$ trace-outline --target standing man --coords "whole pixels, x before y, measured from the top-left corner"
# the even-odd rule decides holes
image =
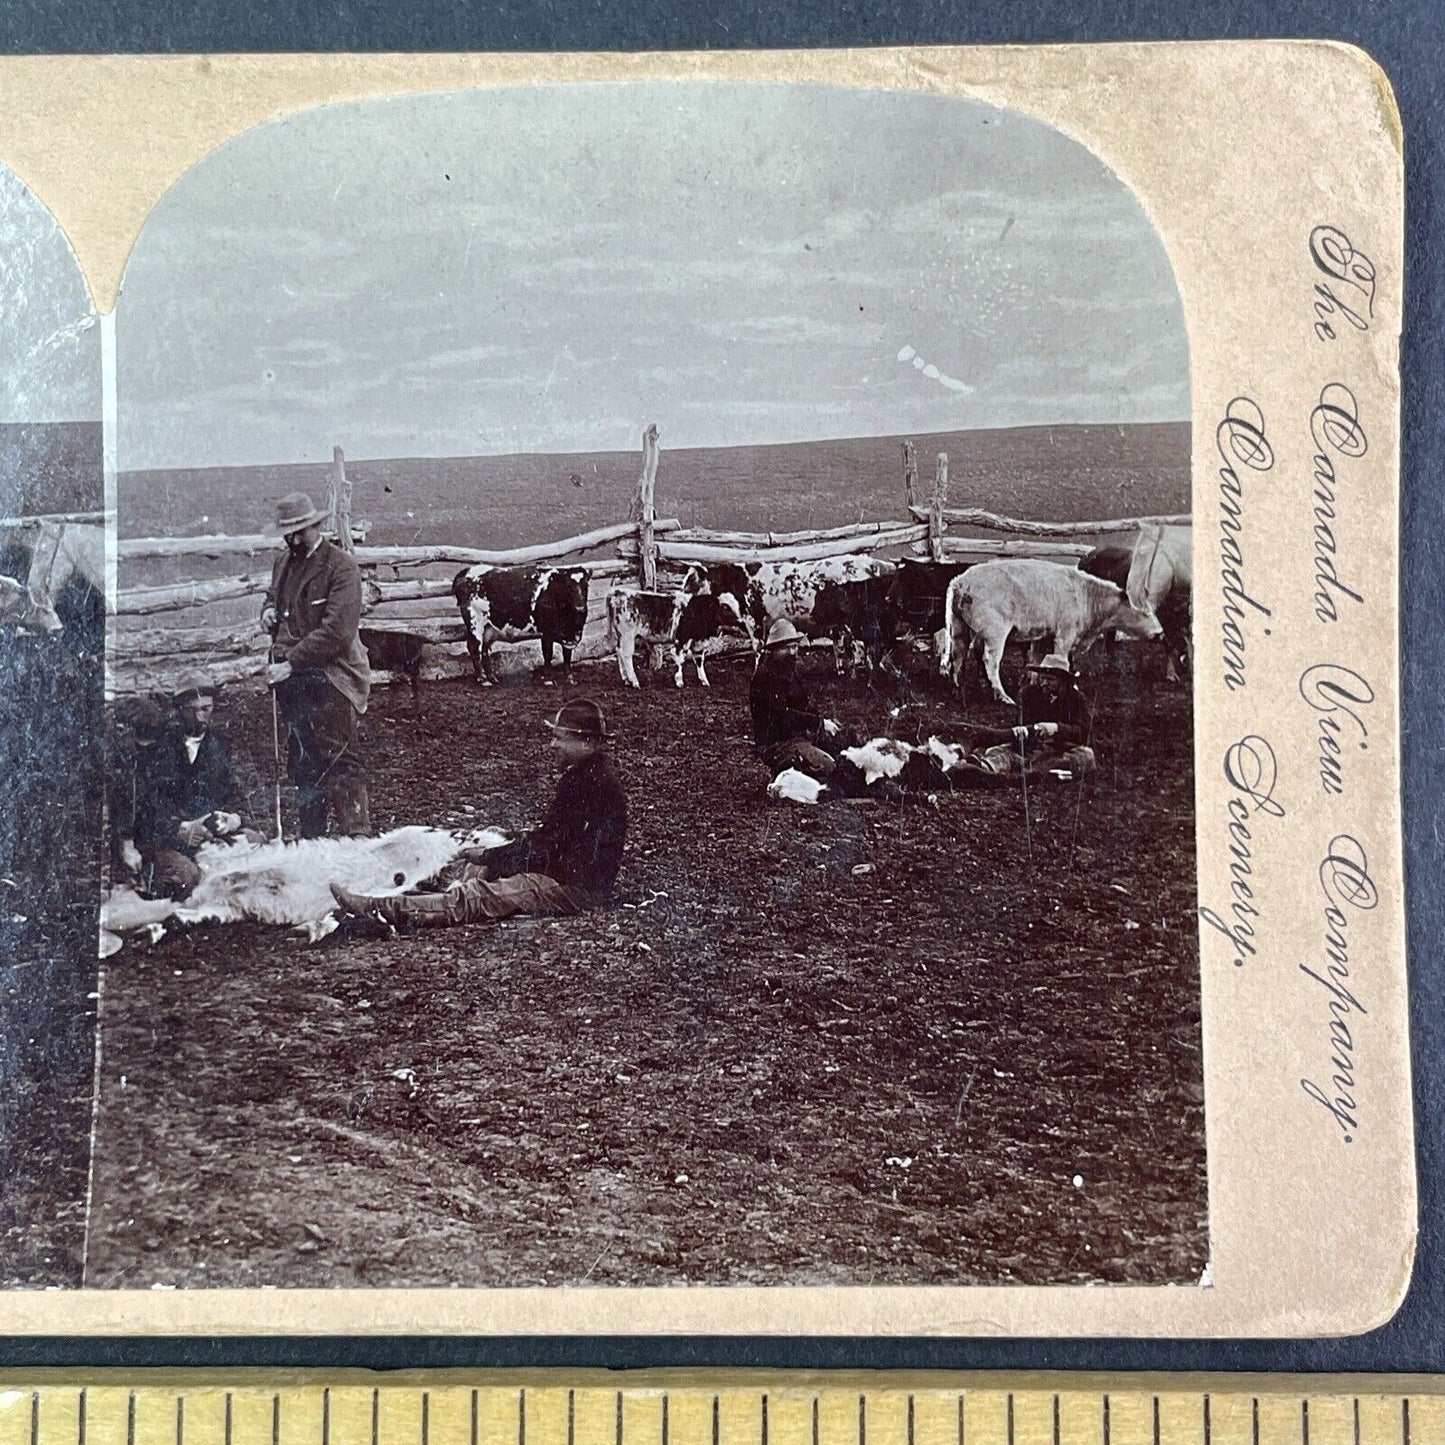
[[[608,735],[601,707],[589,698],[566,703],[547,726],[553,751],[563,768],[554,798],[540,825],[512,843],[466,855],[441,875],[448,885],[445,891],[384,898],[355,894],[334,881],[329,887],[344,910],[395,925],[437,926],[502,920],[519,914],[564,916],[604,905],[609,901],[621,861],[627,833],[627,810],[623,788],[605,749]]]
[[[358,719],[367,707],[370,683],[369,662],[358,632],[362,609],[361,575],[354,558],[322,535],[323,514],[305,493],[296,492],[279,502],[277,526],[287,549],[274,565],[260,624],[275,637],[267,674],[287,736],[288,770],[297,795],[301,837],[370,834],[368,791],[358,744]]]

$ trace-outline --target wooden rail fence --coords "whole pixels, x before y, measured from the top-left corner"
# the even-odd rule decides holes
[[[561,563],[586,569],[590,576],[588,621],[577,657],[585,661],[607,653],[605,593],[622,578],[646,589],[675,582],[691,564],[818,560],[858,552],[889,552],[937,559],[1034,556],[1067,563],[1087,553],[1095,543],[1080,539],[1134,533],[1145,522],[1188,524],[1187,515],[1052,522],[1009,517],[983,508],[948,506],[948,456],[940,452],[928,498],[921,498],[915,445],[903,444],[903,476],[907,520],[864,521],[828,528],[784,532],[685,527],[675,518],[658,518],[655,498],[659,461],[658,429],[650,425],[642,435],[642,469],[627,520],[552,541],[504,549],[433,545],[366,545],[352,521],[352,492],[341,447],[334,448],[327,499],[331,535],[354,555],[363,572],[367,629],[410,633],[434,644],[437,654],[424,676],[458,675],[469,669],[461,620],[451,600],[451,576],[402,576],[404,570]],[[218,684],[256,678],[264,671],[268,641],[257,620],[205,620],[206,610],[257,599],[257,614],[279,543],[273,535],[128,538],[116,544],[118,565],[185,559],[262,559],[239,576],[119,587],[115,599],[116,622],[110,651],[113,687],[119,693],[165,689],[180,672],[202,667]],[[501,666],[535,665],[535,643],[499,649]],[[188,615],[180,625],[134,626],[137,620],[171,614]],[[1007,539],[949,534],[959,527],[1014,534]],[[610,546],[614,555],[584,557]]]

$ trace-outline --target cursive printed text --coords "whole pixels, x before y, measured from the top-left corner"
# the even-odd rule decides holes
[[[1314,286],[1314,330],[1318,341],[1329,342],[1337,340],[1344,325],[1357,331],[1368,330],[1373,313],[1376,285],[1376,271],[1369,257],[1355,246],[1344,232],[1334,226],[1320,225],[1310,231],[1309,252],[1316,269],[1329,279]]]
[[[1362,594],[1341,579],[1338,558],[1337,514],[1338,461],[1360,459],[1368,449],[1368,441],[1359,417],[1359,407],[1352,390],[1338,382],[1325,385],[1310,416],[1310,432],[1316,449],[1313,458],[1313,542],[1316,590],[1313,598],[1316,617],[1323,622],[1339,621],[1338,600],[1342,598],[1359,605],[1363,600]]]
[[[1244,579],[1245,555],[1242,542],[1245,522],[1245,498],[1242,472],[1267,473],[1274,465],[1273,449],[1266,436],[1264,415],[1256,403],[1243,395],[1232,398],[1216,431],[1216,449],[1223,464],[1219,471],[1221,615],[1221,635],[1223,679],[1230,692],[1246,687],[1246,621],[1253,613],[1268,619],[1272,610],[1248,592]]]
[[[1360,1110],[1355,1028],[1368,1013],[1351,983],[1349,930],[1352,912],[1373,910],[1378,901],[1378,890],[1369,872],[1366,850],[1352,835],[1342,834],[1332,838],[1318,872],[1325,901],[1323,955],[1323,972],[1303,963],[1299,970],[1323,990],[1328,999],[1327,1055],[1328,1089],[1305,1077],[1299,1083],[1307,1096],[1329,1113],[1339,1127],[1343,1143],[1350,1144],[1358,1133]]]
[[[1375,695],[1368,681],[1358,673],[1339,664],[1321,663],[1307,668],[1299,679],[1298,689],[1303,699],[1317,713],[1317,773],[1322,792],[1334,796],[1345,796],[1347,744],[1353,744],[1361,751],[1368,749],[1369,729],[1363,713],[1373,702]]]
[[[1226,805],[1226,844],[1230,859],[1230,903],[1224,915],[1202,904],[1198,910],[1203,921],[1229,940],[1236,968],[1257,954],[1257,922],[1261,916],[1256,899],[1253,862],[1255,840],[1250,821],[1258,814],[1276,818],[1284,817],[1284,808],[1272,797],[1278,776],[1278,765],[1272,746],[1262,737],[1251,733],[1232,745],[1224,754],[1223,771],[1232,793]]]

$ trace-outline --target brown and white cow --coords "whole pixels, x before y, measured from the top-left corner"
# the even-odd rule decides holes
[[[561,645],[564,677],[570,683],[572,652],[580,643],[587,616],[588,573],[585,568],[475,566],[461,570],[454,578],[452,591],[460,610],[477,683],[488,686],[496,681],[489,655],[493,642],[540,639],[544,665],[543,682],[550,684],[554,646]]]
[[[998,673],[1005,646],[1011,634],[1030,641],[1052,637],[1052,651],[1069,658],[1078,647],[1086,646],[1108,628],[1147,638],[1160,637],[1162,629],[1153,609],[1133,607],[1119,586],[1069,567],[1037,559],[1008,558],[978,564],[949,584],[945,603],[948,637],[946,664],[956,687],[960,683],[970,640],[976,636],[984,650],[984,669],[997,700],[1012,705]]]
[[[637,642],[669,646],[675,666],[675,686],[684,686],[684,664],[691,658],[701,686],[709,687],[702,645],[730,631],[747,634],[737,599],[730,593],[693,592],[683,589],[661,591],[615,588],[607,596],[610,641],[616,653],[620,675],[625,686],[640,687],[633,660]]]

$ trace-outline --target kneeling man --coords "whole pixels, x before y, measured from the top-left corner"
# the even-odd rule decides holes
[[[450,869],[449,885],[444,892],[379,898],[357,895],[334,882],[331,891],[344,910],[391,924],[442,925],[499,920],[520,914],[567,915],[604,904],[611,894],[621,860],[627,827],[625,794],[605,748],[607,736],[602,710],[591,700],[581,699],[565,704],[547,727],[564,769],[552,803],[540,826],[510,844],[466,855]]]

